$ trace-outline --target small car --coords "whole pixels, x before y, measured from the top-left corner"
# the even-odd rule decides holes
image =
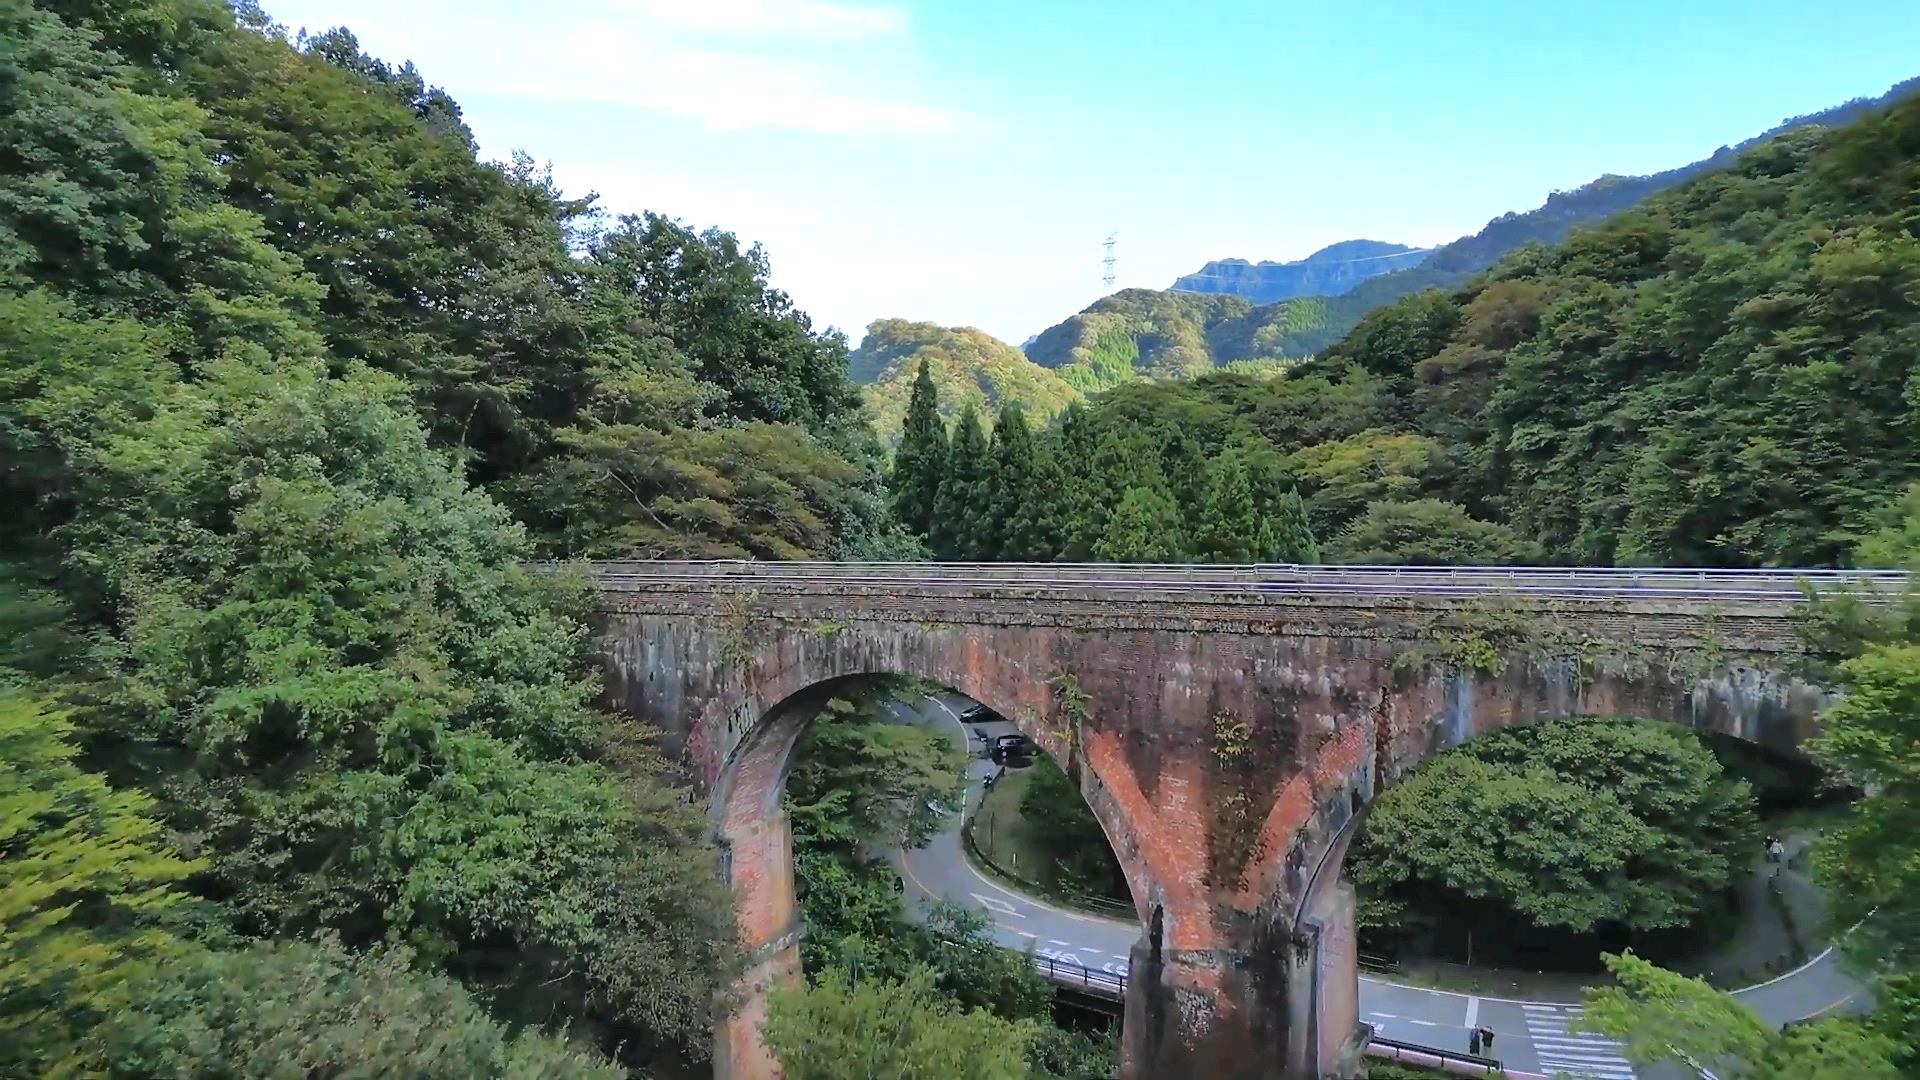
[[[994,715],[988,707],[979,703],[975,703],[960,711],[959,718],[966,723],[979,723],[992,719]]]
[[[991,759],[996,763],[1003,764],[1009,761],[1030,756],[1033,750],[1033,744],[1025,735],[1015,734],[996,736],[990,750]]]

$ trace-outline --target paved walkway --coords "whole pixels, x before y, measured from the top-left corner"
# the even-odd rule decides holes
[[[1576,993],[1561,999],[1523,1000],[1451,992],[1361,976],[1360,1012],[1386,1038],[1458,1052],[1467,1052],[1470,1029],[1484,1024],[1497,1034],[1491,1051],[1510,1071],[1538,1075],[1578,1075],[1627,1080],[1635,1075],[1613,1040],[1571,1031],[1580,1011]],[[1138,923],[1063,909],[1012,889],[981,873],[965,856],[958,831],[974,809],[995,766],[975,755],[970,761],[966,809],[925,847],[895,855],[905,882],[910,911],[918,913],[942,897],[989,913],[995,940],[1005,946],[1092,969],[1124,976],[1131,947],[1142,936]],[[1839,1011],[1860,994],[1829,950],[1798,970],[1735,994],[1771,1024]],[[971,702],[955,693],[888,704],[900,720],[943,728],[972,752],[973,744],[957,713]],[[1655,1073],[1643,1069],[1642,1080],[1653,1080]],[[985,732],[1000,733],[991,725],[979,725]]]

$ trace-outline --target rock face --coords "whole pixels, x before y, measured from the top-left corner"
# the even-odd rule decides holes
[[[1182,276],[1171,286],[1174,291],[1233,294],[1263,304],[1305,295],[1335,296],[1370,278],[1419,265],[1433,250],[1411,248],[1403,245],[1365,239],[1338,242],[1297,261],[1253,263],[1243,259],[1211,260],[1198,273]]]
[[[1358,810],[1425,757],[1485,732],[1550,716],[1656,716],[1790,750],[1812,731],[1822,694],[1789,676],[1798,646],[1790,603],[1515,597],[1466,601],[1433,596],[1203,591],[1038,584],[1010,571],[983,585],[977,569],[936,571],[924,586],[874,584],[861,574],[827,580],[812,563],[717,570],[703,564],[630,563],[596,565],[608,702],[660,730],[710,804],[751,965],[735,1013],[716,1033],[716,1077],[755,1080],[777,1075],[756,1030],[765,987],[799,976],[790,830],[780,804],[790,755],[807,723],[848,680],[876,673],[903,673],[950,685],[1007,717],[1070,771],[1115,848],[1146,934],[1132,950],[1122,1075],[1132,1080],[1171,1076],[1258,1080],[1344,1074],[1358,1043],[1351,893],[1341,882],[1341,862]]]

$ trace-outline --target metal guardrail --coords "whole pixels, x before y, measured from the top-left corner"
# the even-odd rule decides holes
[[[1036,968],[1050,981],[1060,985],[1074,986],[1105,996],[1124,998],[1127,981],[1126,975],[1092,968],[1071,961],[1059,960],[1036,954],[1032,958]]]
[[[1456,1063],[1484,1071],[1488,1075],[1504,1075],[1501,1059],[1404,1042],[1375,1034],[1369,1042],[1368,1051],[1370,1055],[1398,1060],[1412,1060],[1436,1064]]]
[[[1854,594],[1869,599],[1893,599],[1908,589],[1909,577],[1905,571],[1812,569],[1768,570],[1500,567],[1314,566],[1303,565],[1069,564],[753,561],[662,561],[591,563],[593,576],[605,587],[639,589],[654,585],[744,585],[838,586],[924,591],[1014,588],[1263,593],[1478,596],[1507,595],[1577,599],[1707,599],[1799,602],[1809,594]]]

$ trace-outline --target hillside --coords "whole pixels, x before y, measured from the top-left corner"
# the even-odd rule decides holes
[[[1291,265],[1224,260],[1176,282],[1173,291],[1128,290],[1103,299],[1039,335],[1028,354],[1036,363],[1059,370],[1063,378],[1089,392],[1113,386],[1133,377],[1180,377],[1243,361],[1315,355],[1341,339],[1370,311],[1426,288],[1457,288],[1525,244],[1557,244],[1578,227],[1606,219],[1661,191],[1733,164],[1744,152],[1796,128],[1841,126],[1920,92],[1920,77],[1899,83],[1878,97],[1858,99],[1812,114],[1791,118],[1762,134],[1688,165],[1646,176],[1605,175],[1575,190],[1551,193],[1538,209],[1496,217],[1478,232],[1424,253],[1416,266],[1357,279],[1343,290],[1292,297],[1259,307],[1240,289],[1197,287],[1201,282],[1260,289],[1262,267],[1312,269],[1315,260],[1351,260],[1357,253],[1397,247],[1374,241],[1344,241]],[[1205,278],[1216,268],[1225,268],[1218,279]]]
[[[1333,337],[1322,330],[1328,306],[1322,297],[1302,297],[1259,308],[1237,296],[1129,289],[1101,299],[1078,314],[1038,335],[1027,353],[1034,363],[1054,370],[1066,383],[1091,394],[1138,378],[1157,379],[1189,378],[1235,362],[1272,362],[1304,356]]]
[[[1349,240],[1330,245],[1302,259],[1289,262],[1250,262],[1241,258],[1210,261],[1199,272],[1179,277],[1172,286],[1172,291],[1237,295],[1260,305],[1305,295],[1338,295],[1370,278],[1419,265],[1432,251],[1373,240]]]
[[[1835,129],[1810,127],[1787,133],[1555,245],[1524,247],[1460,290],[1418,292],[1369,315],[1342,341],[1272,379],[1212,371],[1194,380],[1136,380],[1102,395],[1043,437],[1033,490],[971,496],[978,505],[1014,508],[1018,521],[969,524],[966,536],[1014,537],[1021,558],[1207,557],[1218,538],[1178,531],[1229,504],[1285,517],[1297,491],[1320,550],[1333,560],[1458,563],[1523,561],[1684,566],[1833,565],[1851,559],[1857,539],[1919,508],[1920,412],[1920,98]],[[1124,291],[1042,335],[1033,355],[1063,371],[1129,361],[1135,374],[1178,374],[1204,348],[1218,352],[1266,311],[1233,297]],[[1259,541],[1231,549],[1265,557],[1288,547]],[[1125,342],[1166,342],[1129,359]],[[1209,476],[1205,499],[1189,480]]]
[[[875,427],[887,444],[897,440],[920,360],[926,359],[940,393],[941,413],[950,422],[970,402],[989,418],[1005,400],[1019,401],[1036,422],[1048,420],[1083,395],[1055,373],[1030,361],[1021,351],[977,329],[943,327],[929,323],[893,319],[873,321],[849,362],[874,417]]]

